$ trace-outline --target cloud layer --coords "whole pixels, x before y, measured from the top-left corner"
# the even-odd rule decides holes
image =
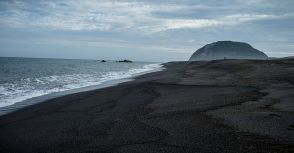
[[[246,22],[277,19],[288,17],[293,17],[293,12],[287,12],[276,14],[272,12],[242,12],[246,5],[249,7],[261,1],[247,1],[243,3],[240,2],[241,8],[234,8],[233,6],[212,6],[201,4],[180,4],[172,3],[168,4],[164,3],[163,4],[132,1],[102,1],[90,0],[76,1],[72,0],[62,1],[20,1],[1,1],[1,25],[21,27],[34,27],[49,28],[67,30],[88,30],[111,31],[109,30],[140,32],[148,33],[159,32],[173,29],[196,28],[203,28],[219,26],[224,26],[237,25]],[[233,14],[219,14],[209,17],[200,17],[192,18],[197,14],[205,13],[205,11],[213,11],[217,12],[218,11],[236,10]],[[156,16],[156,14],[175,14],[175,16],[184,12],[191,12],[193,11],[196,13],[181,18],[179,15],[178,18],[164,16]],[[236,9],[241,9],[240,13]]]
[[[211,41],[217,39],[227,39],[225,38],[254,42],[254,40],[261,41],[258,35],[253,35],[252,40],[248,40],[248,37],[232,36],[236,33],[260,33],[264,35],[268,35],[267,41],[270,42],[274,41],[270,34],[280,32],[276,39],[284,39],[292,43],[293,29],[289,27],[293,26],[294,12],[294,1],[290,0],[278,1],[280,0],[226,0],[222,1],[212,0],[186,0],[180,1],[174,0],[158,2],[154,0],[137,1],[125,0],[117,1],[111,0],[107,1],[103,0],[85,0],[81,1],[71,0],[35,0],[2,0],[0,3],[0,28],[4,31],[7,29],[27,29],[38,30],[42,32],[51,30],[62,31],[63,34],[78,33],[83,36],[94,36],[88,32],[93,32],[100,37],[114,37],[106,39],[124,40],[131,45],[133,42],[138,43],[138,39],[142,41],[148,41],[151,45],[154,41],[150,39],[158,39],[154,45],[155,46],[165,45],[160,48],[172,48],[172,44],[177,41],[183,44],[183,48],[195,47],[188,45],[196,42],[201,43]],[[127,36],[136,35],[134,39]],[[237,28],[243,27],[243,31]]]

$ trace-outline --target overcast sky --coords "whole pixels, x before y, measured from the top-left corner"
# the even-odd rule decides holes
[[[206,44],[220,40],[229,40],[247,42],[270,56],[280,57],[287,56],[294,56],[294,0],[159,0],[145,0],[139,1],[123,0],[119,1],[107,0],[46,0],[0,0],[0,56],[36,57],[110,59],[121,59],[125,58],[133,60],[162,62],[176,60],[187,60],[194,51]]]

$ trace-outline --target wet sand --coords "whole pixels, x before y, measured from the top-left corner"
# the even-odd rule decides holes
[[[128,82],[115,86],[97,90],[78,93],[54,99],[25,108],[13,113],[0,117],[0,153],[48,152],[69,153],[73,152],[126,153],[138,152],[151,153],[165,152],[170,153],[211,153],[262,152],[266,153],[273,152],[294,152],[294,59],[281,59],[267,61],[257,60],[222,60],[206,62],[178,62],[166,63],[164,71],[151,73],[138,77],[133,81]]]

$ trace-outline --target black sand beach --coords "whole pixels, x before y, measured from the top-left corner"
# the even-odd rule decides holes
[[[244,153],[294,152],[294,59],[280,59],[278,60],[221,60],[206,62],[175,62],[165,64],[166,70],[159,72],[155,72],[138,77],[133,81],[128,82],[115,86],[102,89],[69,95],[27,107],[11,114],[0,117],[0,153],[33,153],[37,152],[44,153],[51,152],[62,153],[93,152],[106,153],[110,152],[125,153],[139,152],[150,153],[190,153],[229,153],[244,152]]]

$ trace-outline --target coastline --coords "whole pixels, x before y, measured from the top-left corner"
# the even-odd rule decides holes
[[[134,80],[101,89],[81,92],[54,98],[44,102],[29,106],[12,113],[0,117],[0,152],[130,152],[258,152],[294,152],[293,115],[293,83],[294,75],[293,71],[294,61],[290,59],[282,59],[280,60],[221,60],[206,62],[173,62],[164,64],[165,70],[137,76]]]
[[[155,64],[159,66],[150,70],[145,71],[137,73],[131,74],[131,76],[118,79],[109,80],[102,82],[101,83],[97,85],[93,85],[79,88],[71,89],[63,91],[55,92],[42,95],[34,97],[24,100],[21,101],[8,106],[0,107],[0,116],[15,112],[16,111],[25,107],[40,103],[56,98],[72,94],[77,93],[89,91],[94,90],[102,89],[108,87],[115,86],[121,83],[131,81],[136,77],[149,73],[160,71],[163,69],[162,64]],[[155,65],[154,64],[150,64],[153,65]]]

